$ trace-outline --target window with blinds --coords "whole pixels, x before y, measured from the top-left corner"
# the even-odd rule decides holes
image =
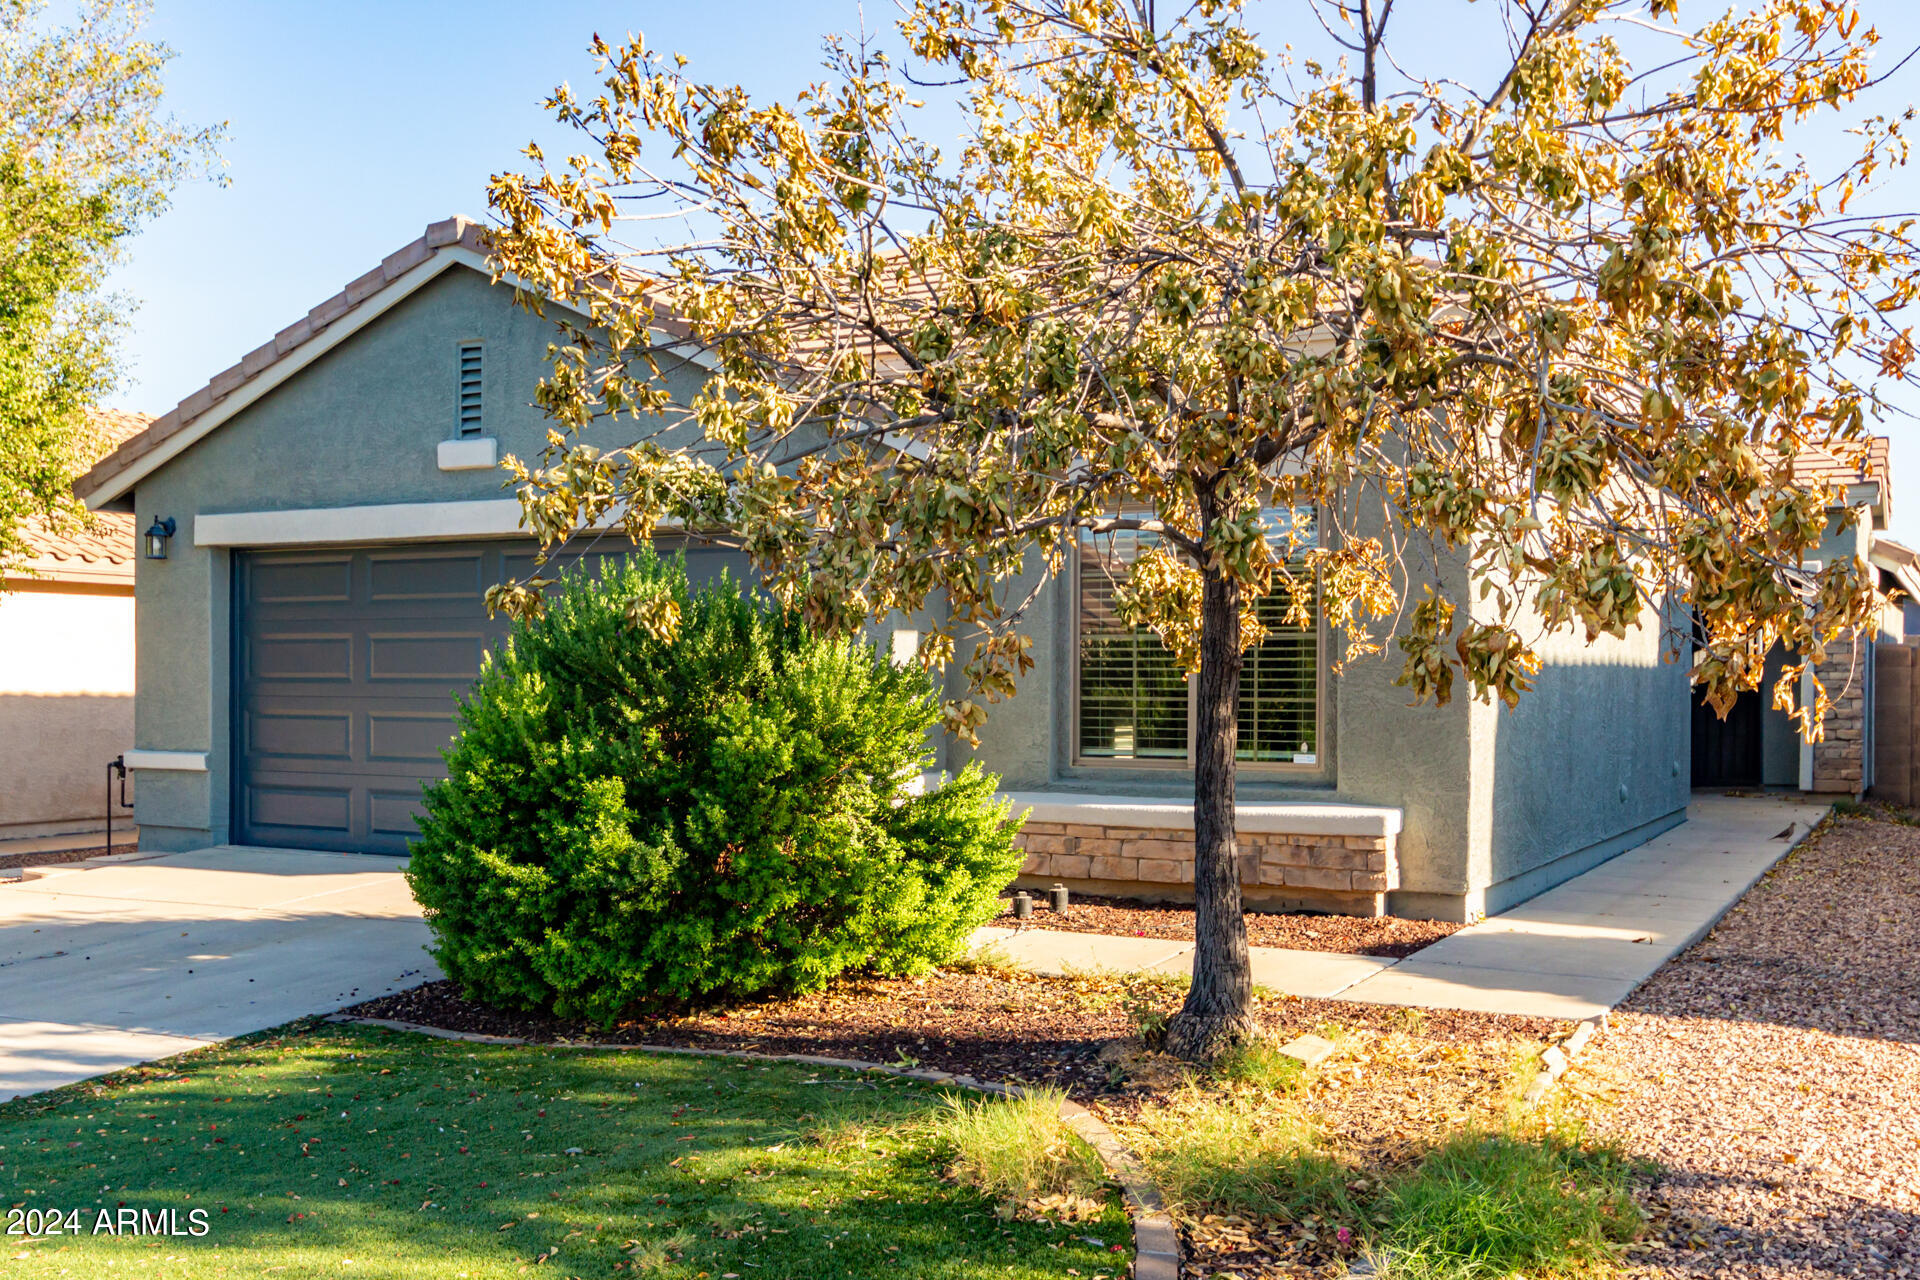
[[[482,394],[482,346],[477,343],[464,343],[459,346],[459,355],[457,405],[457,436],[462,439],[483,435]]]
[[[1079,754],[1088,758],[1185,760],[1189,743],[1189,699],[1186,676],[1153,630],[1129,628],[1114,614],[1114,587],[1124,576],[1124,565],[1137,554],[1150,535],[1127,532],[1083,539],[1080,551],[1079,694]]]
[[[1153,534],[1129,532],[1083,537],[1079,551],[1077,743],[1081,759],[1185,762],[1191,759],[1191,683],[1153,631],[1126,627],[1115,615],[1112,595],[1130,560],[1153,541]],[[1317,600],[1309,601],[1305,623],[1285,619],[1291,602],[1284,593],[1265,598],[1256,606],[1269,634],[1245,655],[1239,711],[1239,759],[1249,762],[1311,764],[1317,762],[1319,657]],[[1297,517],[1281,510],[1269,516],[1277,540]]]

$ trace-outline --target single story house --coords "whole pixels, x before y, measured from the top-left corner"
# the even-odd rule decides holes
[[[490,282],[481,227],[453,218],[438,223],[200,389],[97,465],[76,487],[88,504],[173,533],[164,558],[138,560],[137,813],[145,845],[174,849],[221,842],[399,853],[412,833],[421,782],[439,776],[453,702],[505,625],[485,615],[485,587],[525,567],[533,551],[496,463],[505,453],[537,457],[549,425],[531,402],[554,336],[552,323],[511,304],[510,282]],[[1513,712],[1458,699],[1448,708],[1411,707],[1387,661],[1333,667],[1339,644],[1324,625],[1278,630],[1249,660],[1239,791],[1244,883],[1254,903],[1459,919],[1504,908],[1681,822],[1691,789],[1688,677],[1654,628],[1589,646],[1572,636],[1552,640],[1534,692]],[[1031,616],[1036,665],[1019,696],[994,708],[976,752],[1031,814],[1024,833],[1031,877],[1097,889],[1178,897],[1191,878],[1189,690],[1153,637],[1118,626],[1093,547],[1072,574],[1050,585]],[[667,375],[689,394],[706,374],[692,357]],[[937,764],[957,770],[974,752],[942,739]],[[918,640],[910,620],[880,639],[902,653]],[[693,548],[695,573],[712,573],[724,553]]]
[[[129,812],[117,804],[119,787],[107,788],[107,766],[134,743],[134,528],[131,514],[100,513],[91,528],[54,528],[35,520],[23,530],[31,554],[0,581],[0,841],[96,833],[105,827],[111,793],[118,841]],[[88,416],[99,455],[146,429],[147,416],[98,409]]]

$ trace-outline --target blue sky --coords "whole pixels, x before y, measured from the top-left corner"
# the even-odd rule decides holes
[[[112,285],[139,305],[123,349],[127,370],[113,407],[160,413],[442,216],[484,216],[487,177],[522,162],[517,150],[532,138],[565,146],[540,104],[556,83],[591,84],[590,36],[644,31],[651,47],[687,54],[700,77],[742,83],[758,96],[787,96],[817,76],[820,35],[858,30],[863,12],[856,0],[697,0],[676,4],[503,0],[288,3],[284,0],[156,0],[150,31],[178,53],[168,75],[171,109],[192,124],[227,120],[227,185],[199,184],[178,191],[172,210],[135,240]],[[1403,0],[1405,47],[1436,73],[1443,67],[1468,79],[1500,52],[1491,5],[1448,0]],[[1897,417],[1883,427],[1895,440],[1895,535],[1920,546],[1920,423]],[[1864,0],[1869,19],[1888,37],[1880,55],[1890,63],[1920,42],[1920,5],[1910,0]],[[1854,209],[1920,210],[1920,162]],[[1920,99],[1920,59],[1874,95],[1872,109],[1893,113]],[[1318,45],[1318,29],[1262,31],[1263,45]],[[865,8],[869,28],[889,25],[897,10],[886,0]],[[1298,3],[1259,5],[1278,21],[1305,19]],[[1702,21],[1725,6],[1719,1],[1682,7],[1687,17]]]

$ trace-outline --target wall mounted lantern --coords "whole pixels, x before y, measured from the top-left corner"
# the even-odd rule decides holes
[[[176,521],[172,518],[156,518],[145,533],[146,545],[146,558],[153,560],[165,560],[168,556],[168,545],[176,530]]]

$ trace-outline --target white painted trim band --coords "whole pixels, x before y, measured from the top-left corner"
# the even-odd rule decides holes
[[[129,769],[141,769],[157,771],[207,772],[208,752],[171,750],[132,749],[125,752],[122,759]]]
[[[1153,798],[1049,792],[1015,792],[1006,794],[1017,812],[1029,808],[1031,821],[1110,826],[1190,830],[1194,827],[1192,802]],[[1241,803],[1236,806],[1235,829],[1241,832],[1374,837],[1397,836],[1402,827],[1402,811],[1396,808],[1332,803]]]
[[[531,539],[533,535],[522,526],[522,506],[517,498],[384,504],[366,506],[202,514],[189,518],[189,533],[194,547],[258,547],[328,545],[521,537]],[[624,516],[624,508],[615,506],[591,530],[616,528]],[[677,535],[679,526],[662,523],[656,527],[659,535]]]
[[[522,507],[517,498],[444,502],[400,503],[350,507],[203,514],[191,517],[190,530],[194,547],[245,547],[417,541],[526,536],[521,524]]]

